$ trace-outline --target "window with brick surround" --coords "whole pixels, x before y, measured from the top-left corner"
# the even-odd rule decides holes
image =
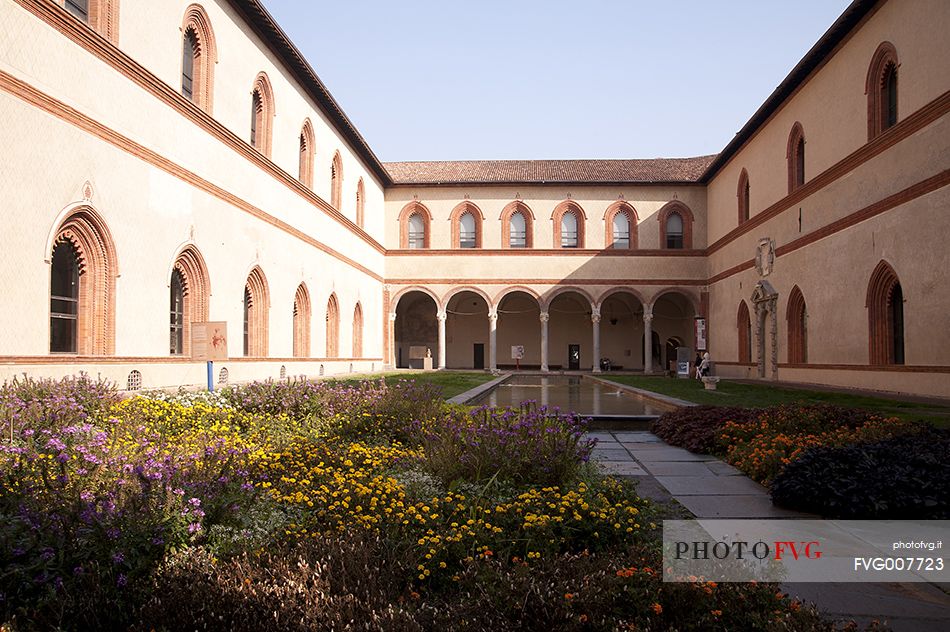
[[[533,248],[533,225],[534,217],[530,208],[519,200],[508,204],[503,210],[499,218],[502,224],[502,248]]]
[[[872,139],[898,122],[898,72],[899,64],[896,49],[890,42],[882,42],[872,57],[866,81],[866,93],[868,100],[868,140]]]
[[[187,245],[176,258],[170,282],[171,292],[171,338],[170,353],[174,355],[180,354],[187,356],[191,354],[191,332],[192,322],[208,322],[210,287],[208,271],[203,258],[194,245]],[[176,312],[180,313],[179,326],[176,330],[175,324]],[[180,287],[180,297],[175,287],[176,279]],[[176,344],[176,331],[180,337],[180,343]],[[181,301],[176,307],[176,297]]]
[[[311,123],[308,118],[303,124],[299,138],[299,165],[298,180],[308,188],[312,189],[313,185],[313,175],[315,151],[315,137]]]
[[[270,300],[267,282],[263,272],[259,267],[255,267],[248,276],[244,292],[244,330],[243,351],[245,356],[252,357],[266,357],[268,353],[268,321]]]
[[[800,123],[796,122],[793,126],[789,136],[787,151],[788,175],[788,192],[791,193],[805,183],[805,138],[803,129]]]
[[[310,357],[311,304],[308,290],[305,284],[301,283],[296,290],[293,306],[293,357]]]
[[[609,206],[605,213],[605,247],[615,249],[635,249],[638,245],[638,218],[636,210],[628,203],[620,201]]]
[[[363,314],[361,305],[358,301],[354,308],[352,328],[353,335],[352,344],[352,358],[363,358]]]
[[[342,204],[343,170],[342,158],[339,152],[335,153],[331,166],[331,205],[338,210],[341,210]]]
[[[115,324],[115,280],[117,268],[117,258],[111,234],[103,220],[91,207],[83,206],[70,213],[59,227],[50,254],[50,353],[77,353],[81,355],[110,355],[114,353]]]
[[[214,34],[207,14],[200,4],[192,4],[186,9],[181,27],[183,35],[182,66],[182,94],[202,109],[210,114],[212,110],[214,75],[214,70],[217,60],[216,44]]]
[[[660,224],[660,249],[692,249],[692,227],[694,219],[692,211],[680,201],[674,200],[663,206],[657,214],[657,219]]]
[[[904,297],[902,287],[895,271],[887,262],[881,261],[872,273],[869,283],[866,301],[869,323],[869,357],[871,365],[905,364],[904,346]]]
[[[339,305],[335,294],[331,294],[327,304],[326,315],[326,358],[337,358],[339,355],[339,326],[340,318]]]
[[[803,364],[807,362],[807,313],[806,304],[802,293],[796,284],[791,291],[789,295],[787,310],[787,343],[788,363],[795,364]]]
[[[274,114],[274,102],[273,93],[270,82],[266,74],[262,72],[258,75],[252,88],[250,144],[266,156],[270,157],[272,138],[272,121]]]
[[[585,227],[586,215],[583,209],[576,203],[572,201],[561,202],[555,209],[552,215],[554,232],[552,245],[556,248],[585,248]]]
[[[450,218],[452,237],[451,248],[482,248],[482,232],[483,214],[477,206],[468,200],[459,204],[451,211]]]
[[[430,248],[430,229],[432,218],[431,214],[427,208],[416,200],[406,205],[400,213],[399,219],[400,227],[400,248],[417,249]]]
[[[747,305],[745,301],[740,301],[737,316],[737,320],[738,362],[743,363],[751,363],[751,341],[752,337],[750,313]]]
[[[740,174],[737,189],[738,213],[738,223],[742,224],[750,218],[750,185],[747,171],[743,169]]]

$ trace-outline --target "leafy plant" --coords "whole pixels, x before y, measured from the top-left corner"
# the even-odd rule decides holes
[[[752,409],[712,406],[696,406],[682,408],[662,414],[652,425],[651,430],[670,445],[682,447],[692,452],[703,454],[717,453],[719,432],[727,420],[742,424],[754,417],[757,411]]]

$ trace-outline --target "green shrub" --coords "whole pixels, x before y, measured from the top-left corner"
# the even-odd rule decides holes
[[[717,451],[719,432],[724,424],[728,421],[743,423],[749,420],[756,414],[757,410],[733,407],[705,406],[694,406],[681,408],[663,414],[651,426],[651,431],[671,445],[682,447],[692,452],[702,454],[712,454]]]
[[[950,519],[950,431],[930,429],[915,434],[901,436],[874,443],[853,444],[842,447],[821,447],[808,450],[786,466],[773,482],[771,490],[773,502],[784,507],[840,519]]]

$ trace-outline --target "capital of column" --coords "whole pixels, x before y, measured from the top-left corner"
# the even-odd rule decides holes
[[[496,308],[491,308],[488,313],[488,317],[491,323],[493,324],[497,322],[498,317],[498,313]]]
[[[596,324],[600,322],[601,318],[600,310],[597,308],[593,308],[591,314],[591,318],[592,322]]]
[[[548,312],[541,312],[539,316],[540,322],[545,323],[549,322],[550,316]]]
[[[440,311],[438,312],[437,313],[437,320],[441,322],[446,320],[448,314],[444,311]]]
[[[643,316],[643,319],[644,323],[648,324],[652,323],[653,317],[652,313],[649,313],[645,312]]]
[[[390,322],[394,322],[397,318],[397,314],[395,312],[391,312],[389,315],[389,318]]]

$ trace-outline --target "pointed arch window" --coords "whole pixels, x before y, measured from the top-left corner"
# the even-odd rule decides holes
[[[739,177],[737,192],[738,208],[738,223],[741,224],[750,219],[750,185],[748,175],[744,168]]]
[[[904,316],[904,297],[901,284],[893,268],[882,260],[872,273],[868,288],[866,303],[869,321],[869,355],[871,365],[904,364],[905,360]]]
[[[499,217],[502,228],[501,248],[533,248],[533,227],[534,215],[530,208],[521,201],[515,201],[506,205]]]
[[[339,305],[335,294],[331,294],[327,304],[326,317],[326,358],[337,358],[339,347]]]
[[[309,120],[306,120],[302,126],[299,138],[299,153],[298,180],[308,188],[313,189],[313,169],[315,153],[315,139],[313,129]]]
[[[660,247],[664,249],[693,249],[692,238],[692,226],[694,221],[692,212],[684,203],[677,201],[673,201],[666,204],[657,214],[657,218],[660,224]]]
[[[806,304],[801,290],[796,285],[789,294],[787,313],[788,341],[788,362],[792,364],[803,364],[807,362],[807,313]]]
[[[268,353],[268,316],[270,299],[266,278],[259,267],[254,267],[247,280],[244,291],[244,330],[243,351],[245,356],[254,357],[266,357]]]
[[[482,247],[482,225],[484,217],[480,209],[473,203],[466,201],[457,205],[450,214],[450,219],[452,235],[451,240],[451,248],[473,249]]]
[[[612,242],[611,247],[615,249],[629,249],[630,245],[630,221],[626,213],[617,213],[614,217],[612,223]]]
[[[309,292],[303,283],[298,286],[296,291],[293,306],[293,357],[310,357],[310,338],[311,316],[311,306]]]
[[[459,248],[476,248],[476,224],[475,219],[472,213],[466,212],[461,217],[459,223]]]
[[[741,363],[751,363],[751,341],[752,337],[750,313],[747,305],[745,301],[741,301],[738,309],[737,318],[738,361]]]
[[[400,231],[399,248],[417,249],[430,248],[430,237],[431,213],[423,204],[417,201],[412,201],[401,210],[399,217]]]
[[[361,177],[358,182],[356,196],[356,223],[360,228],[364,228],[365,216],[365,189],[363,180]]]
[[[339,152],[335,153],[331,166],[331,205],[338,210],[341,210],[342,200],[343,168],[342,159]]]
[[[898,69],[899,65],[896,48],[889,42],[882,42],[872,57],[866,81],[866,92],[868,100],[868,140],[872,139],[898,122]]]
[[[207,14],[200,4],[192,4],[186,9],[181,28],[183,34],[182,41],[182,73],[181,94],[207,112],[211,114],[212,108],[213,80],[214,69],[217,59],[215,37]]]
[[[509,248],[523,248],[527,247],[527,223],[524,214],[519,211],[512,213],[509,223]]]
[[[791,193],[805,183],[805,138],[802,126],[797,121],[793,126],[789,136],[787,151],[788,171],[788,192]]]
[[[609,206],[605,213],[605,247],[612,249],[632,249],[637,247],[637,228],[637,211],[626,202],[618,201]]]
[[[271,152],[272,134],[272,120],[275,112],[273,92],[267,74],[262,72],[257,77],[252,90],[250,144],[263,154],[269,157]]]
[[[554,247],[567,248],[585,248],[584,238],[586,215],[579,205],[571,201],[566,201],[558,205],[555,209],[552,218],[554,225],[554,236],[553,243]]]
[[[50,353],[77,353],[83,355],[111,355],[114,351],[115,313],[115,283],[117,264],[114,243],[107,227],[99,215],[90,207],[82,207],[69,214],[57,232],[50,251]]]
[[[354,309],[352,328],[353,333],[352,348],[352,358],[363,358],[363,314],[361,304],[357,303]]]
[[[207,268],[202,257],[194,245],[189,245],[180,253],[175,262],[170,281],[170,351],[171,355],[191,355],[191,327],[193,322],[206,322],[208,318],[208,297],[210,293],[210,286]]]
[[[412,249],[420,249],[425,248],[425,240],[426,234],[425,225],[425,221],[421,214],[415,213],[409,217],[409,243],[408,247]]]

